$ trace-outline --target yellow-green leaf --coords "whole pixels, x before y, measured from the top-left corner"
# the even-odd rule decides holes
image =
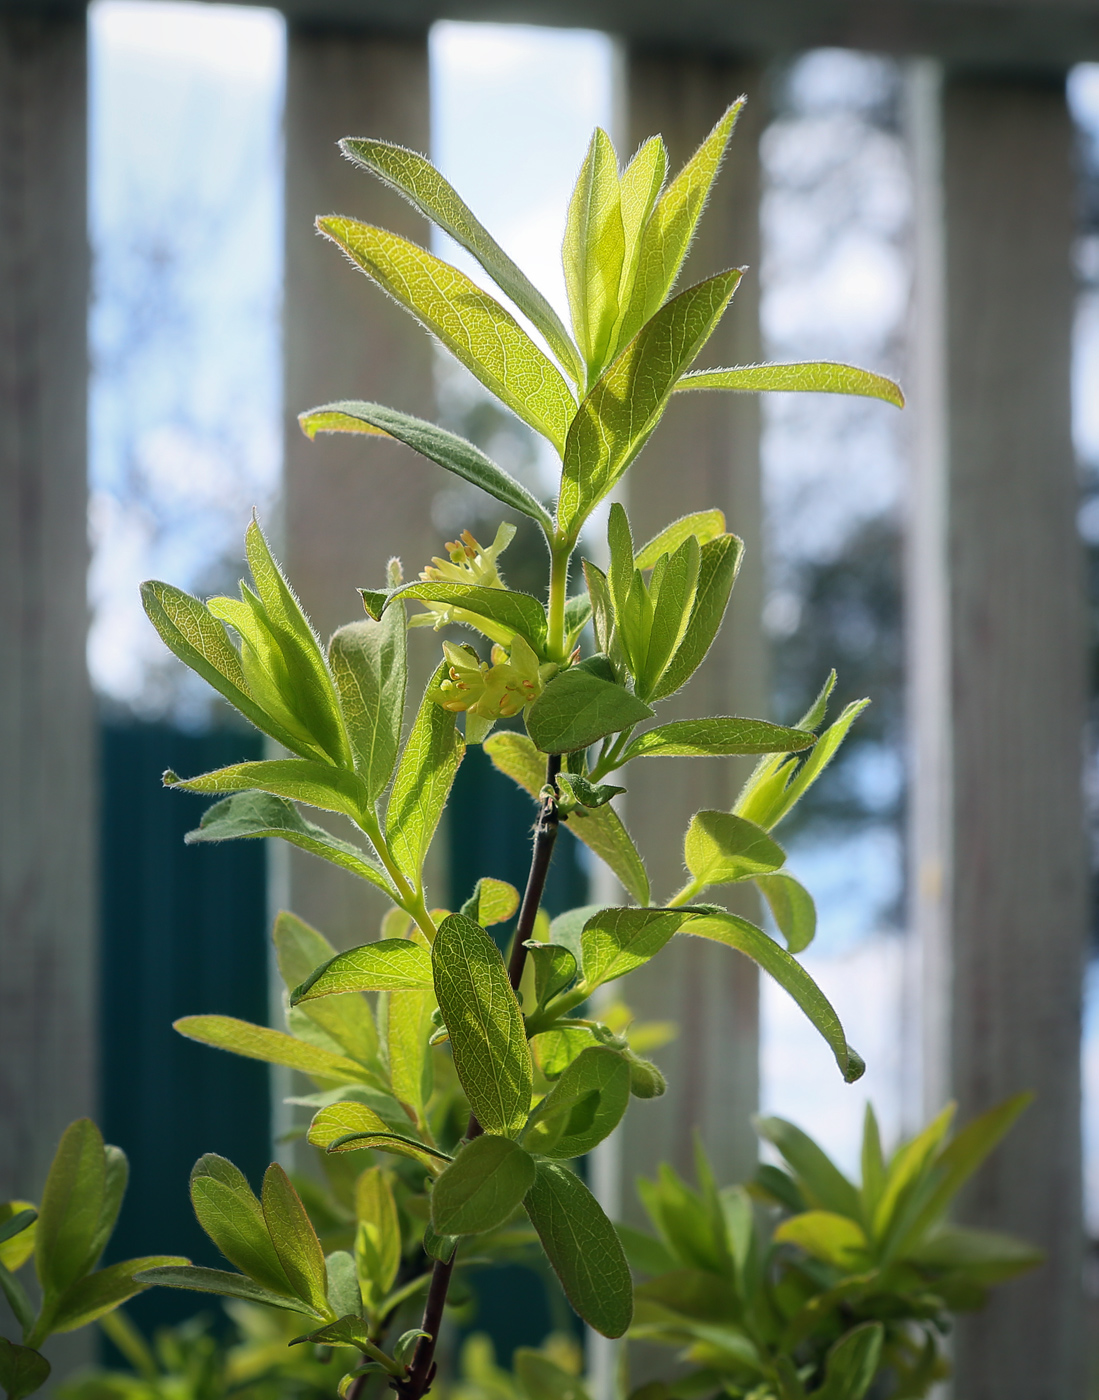
[[[297,1193],[283,1168],[278,1163],[272,1163],[265,1174],[261,1199],[263,1215],[276,1252],[296,1296],[325,1317],[333,1316],[327,1297],[327,1279],[324,1255],[314,1228]]]
[[[903,409],[905,402],[903,392],[895,382],[881,375],[847,364],[832,362],[801,362],[784,364],[765,364],[696,371],[685,374],[676,386],[678,391],[699,390],[729,390],[745,392],[820,392],[877,398]]]
[[[188,1038],[247,1057],[296,1069],[315,1077],[340,1083],[358,1082],[378,1085],[377,1077],[357,1062],[273,1029],[262,1027],[230,1017],[217,1015],[196,1015],[182,1018],[173,1023],[175,1030]]]
[[[386,835],[394,859],[404,875],[412,884],[418,886],[423,862],[441,816],[465,749],[464,742],[456,727],[455,716],[429,698],[446,674],[445,660],[431,679],[401,756],[386,812]]]
[[[598,127],[592,138],[569,204],[562,254],[564,274],[576,340],[592,377],[597,374],[606,360],[619,311],[619,295],[625,248],[616,152],[608,134]]]

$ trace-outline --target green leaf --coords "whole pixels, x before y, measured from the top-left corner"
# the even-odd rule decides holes
[[[331,1310],[337,1317],[362,1315],[363,1302],[354,1259],[349,1251],[337,1250],[325,1255],[326,1276],[328,1283],[328,1300]]]
[[[818,1400],[864,1400],[877,1374],[884,1337],[884,1326],[878,1322],[868,1322],[855,1327],[834,1344],[828,1353],[824,1384],[814,1393]]]
[[[341,247],[379,286],[414,315],[485,387],[561,451],[576,403],[555,365],[544,355],[506,309],[463,273],[415,244],[387,231],[343,217],[318,218],[317,228]]]
[[[370,800],[376,800],[384,790],[392,774],[399,747],[403,716],[407,673],[405,620],[402,607],[386,613],[380,623],[367,619],[340,627],[329,641],[328,654],[357,768],[363,779]]]
[[[471,442],[437,425],[372,402],[345,400],[322,405],[299,415],[298,421],[304,433],[312,439],[319,433],[349,433],[395,439],[452,473],[478,487],[498,500],[534,520],[548,533],[552,530],[552,519],[546,509],[527,489]]]
[[[435,1182],[431,1194],[431,1224],[437,1234],[455,1236],[483,1233],[504,1224],[519,1206],[533,1182],[535,1174],[534,1160],[512,1139],[486,1134],[473,1139],[460,1149],[455,1159]]]
[[[758,875],[755,882],[765,898],[774,920],[786,942],[788,953],[797,954],[804,950],[814,940],[816,929],[816,910],[812,895],[793,877],[786,872]]]
[[[663,556],[654,568],[649,588],[653,606],[652,621],[647,642],[644,666],[638,680],[640,694],[650,697],[658,691],[660,681],[685,635],[695,599],[700,567],[700,549],[694,537],[690,535],[671,556]]]
[[[558,773],[557,778],[557,786],[562,805],[568,812],[577,807],[582,807],[588,810],[596,810],[604,806],[616,796],[627,791],[624,787],[607,784],[593,784],[580,774]]]
[[[591,598],[586,594],[578,594],[566,600],[564,619],[565,641],[564,651],[569,654],[578,643],[582,632],[590,620],[592,613]]]
[[[535,1108],[524,1134],[524,1145],[538,1155],[560,1160],[581,1156],[592,1150],[614,1130],[624,1114],[630,1098],[630,1068],[625,1056],[608,1047],[594,1046],[583,1050],[566,1068],[550,1092]]]
[[[897,384],[881,375],[842,363],[828,362],[797,362],[785,364],[764,364],[731,368],[696,371],[684,375],[676,386],[678,390],[728,390],[752,392],[820,392],[878,398],[903,409],[905,401],[903,393]]]
[[[819,777],[840,747],[854,721],[871,701],[864,699],[848,705],[832,725],[821,734],[808,757],[790,780],[772,784],[760,782],[754,773],[738,798],[734,811],[769,830],[779,823]]]
[[[850,1217],[823,1210],[814,1210],[793,1217],[781,1223],[774,1233],[774,1240],[797,1245],[815,1258],[849,1272],[861,1272],[870,1266],[869,1243],[860,1225]]]
[[[526,1123],[532,1093],[532,1062],[521,1011],[496,944],[478,925],[460,915],[449,915],[442,923],[432,949],[436,994],[450,1038],[456,1071],[472,1110],[486,1132],[511,1137]]]
[[[370,1005],[362,995],[348,994],[320,999],[301,1008],[305,1014],[337,1043],[350,1058],[369,1064],[377,1063],[379,1051],[378,1035]],[[322,934],[288,911],[280,911],[276,918],[272,934],[280,975],[289,993],[310,977],[316,968],[336,956],[336,951]]]
[[[436,1005],[435,993],[430,985],[426,988],[396,991],[388,994],[385,1005],[385,1023],[387,1054],[393,1091],[398,1100],[411,1109],[418,1123],[423,1125],[426,1105],[431,1095],[433,1084],[433,1064],[428,1041],[435,1028],[431,1018]]]
[[[199,1015],[181,1018],[173,1023],[174,1029],[187,1038],[246,1057],[289,1067],[318,1078],[341,1083],[355,1082],[377,1084],[377,1077],[357,1062],[279,1031],[221,1015]]]
[[[30,1337],[34,1328],[37,1314],[25,1290],[19,1281],[4,1264],[0,1262],[0,1291],[6,1299],[16,1320],[22,1329],[24,1336]]]
[[[366,880],[392,897],[392,890],[385,872],[364,849],[338,838],[319,825],[307,821],[288,799],[259,791],[242,791],[214,804],[202,816],[199,827],[187,833],[184,839],[187,844],[214,843],[226,840],[257,838],[279,838]]]
[[[149,1269],[167,1266],[184,1266],[190,1263],[186,1258],[167,1255],[154,1255],[120,1262],[76,1280],[58,1300],[49,1314],[50,1333],[64,1333],[87,1325],[111,1311],[149,1286],[137,1276]]]
[[[471,253],[500,288],[543,335],[551,349],[575,381],[581,379],[584,371],[570,338],[550,304],[483,227],[450,184],[423,156],[391,143],[348,138],[340,142],[340,148],[348,158],[374,172]]]
[[[423,1239],[423,1248],[430,1258],[446,1263],[450,1262],[454,1255],[458,1241],[455,1236],[439,1236],[431,1227],[429,1222],[425,1227]]]
[[[685,515],[673,522],[654,537],[635,554],[632,567],[645,571],[653,568],[662,555],[674,553],[687,538],[695,538],[700,547],[726,533],[726,524],[723,512],[714,509]]]
[[[757,1133],[776,1148],[786,1161],[794,1174],[798,1187],[810,1207],[844,1216],[854,1221],[859,1220],[861,1212],[858,1191],[813,1140],[799,1128],[783,1119],[775,1117],[765,1117],[754,1120]]]
[[[517,1348],[513,1354],[513,1366],[517,1377],[528,1400],[590,1400],[589,1393],[578,1376],[564,1369],[542,1352],[527,1348]]]
[[[336,955],[320,967],[292,992],[290,1000],[292,1005],[339,993],[432,987],[431,956],[424,947],[407,939],[383,939]]]
[[[966,1280],[984,1288],[999,1284],[1041,1265],[1045,1258],[1044,1253],[1023,1241],[1002,1233],[948,1225],[940,1228],[930,1238],[908,1253],[907,1259],[923,1268],[945,1272],[964,1271]]]
[[[621,649],[616,637],[614,609],[608,579],[602,570],[588,560],[583,560],[582,564],[591,607],[593,629],[600,652],[607,655],[613,664],[621,659]],[[622,675],[621,666],[616,666],[616,673]]]
[[[313,1119],[306,1140],[325,1151],[339,1152],[374,1148],[411,1158],[436,1171],[439,1162],[451,1160],[447,1154],[428,1148],[414,1138],[394,1133],[389,1124],[366,1105],[347,1100],[320,1109]]]
[[[323,1316],[332,1316],[327,1299],[327,1277],[323,1252],[312,1224],[298,1195],[283,1168],[278,1163],[272,1163],[265,1173],[262,1190],[262,1210],[269,1234],[284,1271],[297,1297]]]
[[[785,852],[759,826],[731,813],[716,811],[700,811],[692,817],[684,842],[685,862],[694,880],[708,886],[740,881],[778,869],[785,862]]]
[[[392,602],[398,598],[447,604],[447,620],[459,622],[476,628],[501,645],[509,646],[516,634],[522,635],[539,655],[544,651],[547,627],[544,606],[531,595],[505,588],[444,581],[414,581],[389,590],[359,590],[369,616],[380,618]]]
[[[752,959],[788,992],[829,1045],[846,1082],[855,1082],[865,1071],[865,1063],[847,1043],[839,1018],[823,993],[798,962],[763,931],[749,921],[732,914],[715,914],[708,917],[692,918],[684,928],[689,935],[709,938],[736,948]]]
[[[667,152],[661,137],[653,136],[641,146],[623,173],[620,183],[621,214],[625,251],[618,297],[620,313],[614,334],[614,349],[622,345],[621,330],[626,311],[632,302],[641,252],[643,234],[664,182],[667,166]]]
[[[584,815],[570,814],[564,818],[566,828],[606,863],[630,894],[642,905],[648,904],[649,883],[644,864],[633,842],[613,807],[607,805]],[[493,764],[536,799],[545,779],[545,760],[527,736],[510,731],[491,735],[483,746]]]
[[[598,1043],[592,1030],[587,1027],[572,1026],[566,1021],[559,1021],[552,1030],[538,1034],[533,1039],[531,1043],[534,1058],[545,1079],[555,1081],[584,1050]]]
[[[301,1337],[294,1338],[289,1345],[299,1344],[307,1341],[322,1345],[352,1347],[369,1356],[391,1375],[404,1375],[404,1369],[370,1340],[369,1330],[361,1316],[349,1315],[341,1318]],[[355,1375],[366,1372],[367,1366],[351,1373]]]
[[[524,945],[528,949],[535,976],[535,994],[537,1005],[542,1006],[559,993],[571,985],[577,975],[577,960],[568,948],[527,939]]]
[[[647,730],[633,739],[622,754],[621,764],[638,757],[709,756],[736,755],[795,751],[809,746],[816,740],[812,734],[801,729],[787,728],[759,720],[730,717],[707,718],[676,721]]]
[[[736,269],[718,274],[684,291],[660,309],[612,363],[582,402],[570,427],[564,449],[557,526],[560,537],[573,543],[593,507],[610,492],[642,448],[661,418],[677,379],[698,354],[720,320],[742,275]]]
[[[585,748],[599,739],[632,726],[653,715],[651,708],[623,687],[601,679],[581,667],[571,667],[553,677],[527,713],[527,728],[534,743],[543,753],[565,753]]]
[[[400,1221],[388,1171],[375,1167],[362,1172],[355,1183],[355,1212],[357,1224],[355,1243],[355,1256],[359,1277],[363,1282],[368,1307],[377,1308],[392,1289],[400,1268],[402,1245]]]
[[[663,302],[674,284],[690,245],[714,180],[719,170],[729,138],[744,102],[742,97],[728,108],[658,201],[643,230],[632,294],[624,309],[618,332],[618,344],[625,344],[648,322]]]
[[[327,1316],[299,1298],[282,1295],[262,1287],[244,1276],[224,1271],[194,1266],[170,1266],[146,1269],[135,1275],[136,1280],[143,1284],[176,1288],[236,1298],[293,1312],[310,1314],[324,1320]]]
[[[519,907],[520,898],[518,890],[507,882],[483,876],[477,882],[472,895],[459,912],[485,928],[509,920]]]
[[[589,990],[622,976],[646,962],[662,949],[683,923],[686,916],[683,910],[659,908],[606,908],[593,915],[584,926],[582,937],[582,962],[584,985]]]
[[[41,1388],[49,1378],[51,1367],[49,1361],[36,1350],[9,1341],[0,1336],[0,1383],[6,1392],[8,1400],[20,1400]]]
[[[254,789],[344,815],[357,822],[369,809],[369,801],[361,779],[354,773],[319,761],[300,759],[276,759],[244,762],[227,766],[190,779],[181,779],[171,770],[166,771],[163,779],[165,786],[201,793],[227,793],[242,792]]]
[[[386,811],[386,838],[395,861],[407,879],[418,887],[424,860],[444,808],[465,749],[464,741],[455,726],[455,716],[434,703],[429,697],[446,674],[446,662],[440,665],[429,683],[401,757]]]
[[[598,127],[592,138],[570,201],[562,250],[562,260],[575,337],[590,374],[597,374],[606,362],[613,331],[619,316],[619,293],[625,249],[616,153],[608,134]]]
[[[743,555],[743,542],[734,535],[724,534],[702,545],[698,581],[692,613],[682,640],[651,698],[657,700],[671,696],[687,682],[704,660],[720,628]]]
[[[38,1211],[28,1202],[14,1201],[0,1205],[0,1263],[13,1272],[19,1269],[33,1251],[36,1231],[32,1228],[37,1220]]]
[[[278,1293],[290,1294],[294,1291],[276,1252],[259,1202],[242,1172],[223,1157],[210,1153],[199,1158],[191,1172],[190,1189],[192,1204],[200,1225],[226,1258],[255,1282]]]
[[[146,614],[169,649],[225,698],[255,726],[293,752],[309,757],[315,757],[315,747],[268,713],[252,694],[244,674],[240,656],[230,639],[224,623],[213,615],[205,604],[169,584],[153,580],[141,584],[141,597]]]
[[[90,1119],[83,1118],[70,1125],[62,1136],[47,1177],[36,1227],[35,1269],[48,1305],[77,1280],[93,1268],[105,1242],[100,1236],[100,1222],[107,1196],[107,1158],[100,1130]]]
[[[612,1338],[624,1335],[633,1313],[632,1284],[626,1258],[616,1232],[593,1196],[575,1174],[555,1162],[538,1162],[535,1181],[525,1199],[524,1205],[570,1303],[583,1320],[603,1335]]]

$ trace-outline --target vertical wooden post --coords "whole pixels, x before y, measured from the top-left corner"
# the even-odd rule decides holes
[[[426,153],[429,141],[429,98],[426,38],[398,39],[357,32],[290,28],[287,91],[286,286],[284,321],[286,442],[284,547],[290,575],[323,637],[343,623],[363,616],[356,586],[384,586],[386,559],[397,554],[412,577],[440,546],[430,513],[439,470],[396,443],[331,437],[308,442],[297,427],[296,414],[318,404],[347,397],[378,401],[423,417],[433,417],[433,346],[422,329],[357,271],[313,228],[316,215],[337,212],[382,225],[423,244],[429,239],[428,224],[408,204],[344,160],[334,144],[344,135],[380,136]],[[297,852],[289,853],[289,898],[293,908],[343,947],[373,937],[385,902],[361,882]],[[410,686],[409,706],[418,704],[420,685]]]
[[[913,497],[910,606],[914,744],[913,913],[925,952],[927,1110],[954,1096],[963,1122],[1014,1093],[1032,1089],[1036,1102],[964,1197],[959,1215],[966,1223],[1015,1232],[1047,1251],[1043,1270],[1002,1290],[987,1310],[962,1322],[957,1335],[955,1394],[968,1400],[1062,1400],[1083,1395],[1079,1035],[1088,884],[1081,803],[1081,736],[1085,717],[1083,579],[1075,521],[1077,494],[1070,432],[1069,367],[1073,288],[1069,257],[1073,230],[1072,136],[1061,83],[951,75],[941,86],[925,67],[915,74],[913,103],[918,195],[930,216],[920,218],[922,275],[914,411],[922,417]]]
[[[0,598],[0,1040],[0,1195],[38,1193],[59,1134],[72,1119],[93,1110],[95,1077],[94,734],[92,702],[85,661],[87,542],[86,436],[87,310],[85,15],[80,10],[48,15],[0,14]]]
[[[672,1018],[679,1026],[678,1040],[658,1055],[674,1091],[665,1099],[640,1105],[625,1122],[620,1157],[627,1167],[621,1198],[623,1219],[637,1216],[634,1178],[667,1159],[692,1176],[693,1130],[698,1129],[721,1182],[741,1179],[755,1167],[755,1141],[749,1119],[756,1106],[758,1087],[758,984],[753,964],[726,949],[686,938],[663,952],[657,964],[632,976],[625,994],[638,1017]],[[679,515],[705,508],[723,508],[730,529],[745,539],[746,557],[722,633],[706,662],[683,694],[660,708],[662,718],[711,713],[763,715],[767,707],[765,650],[760,627],[762,583],[758,400],[745,395],[685,395],[674,403],[628,478],[629,505],[638,545]],[[680,285],[730,266],[749,266],[724,323],[705,350],[705,364],[753,363],[759,360],[759,142],[764,106],[760,71],[724,57],[632,52],[629,58],[629,152],[654,131],[665,135],[674,172],[693,151],[729,102],[745,91],[751,98],[735,133]],[[647,860],[656,901],[669,897],[683,882],[681,838],[695,810],[730,807],[741,775],[728,760],[657,760],[634,764],[628,776],[630,825]]]

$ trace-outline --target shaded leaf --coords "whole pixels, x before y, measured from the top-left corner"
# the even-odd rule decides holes
[[[431,1018],[436,1006],[436,997],[431,985],[425,988],[396,991],[388,994],[385,1005],[385,1024],[387,1055],[393,1091],[400,1102],[408,1107],[422,1127],[426,1108],[433,1086],[433,1066],[429,1045],[430,1038],[435,1028]]]
[[[794,1173],[799,1188],[807,1203],[812,1207],[858,1220],[860,1216],[860,1204],[857,1190],[814,1141],[800,1129],[785,1120],[775,1117],[764,1117],[755,1121],[756,1132],[780,1152]]]
[[[101,1239],[99,1227],[106,1196],[107,1160],[101,1133],[91,1119],[83,1118],[72,1123],[63,1134],[52,1162],[43,1194],[36,1229],[35,1266],[47,1303],[57,1298],[75,1281],[93,1268],[105,1242]]]
[[[356,1182],[354,1199],[356,1220],[355,1256],[359,1277],[366,1283],[367,1305],[372,1308],[378,1307],[392,1288],[400,1267],[402,1247],[400,1220],[388,1172],[376,1166],[361,1173]]]
[[[447,672],[445,661],[437,669],[429,684],[401,756],[386,812],[386,837],[394,859],[407,879],[418,887],[423,864],[466,747],[456,728],[454,715],[444,710],[429,698]]]
[[[854,1328],[833,1345],[828,1354],[824,1384],[814,1393],[820,1400],[864,1400],[877,1374],[884,1336],[884,1326],[877,1322],[868,1322]]]
[[[8,1400],[20,1400],[38,1390],[46,1383],[51,1371],[50,1362],[36,1350],[14,1343],[0,1337],[0,1383],[6,1392]]]
[[[608,1047],[595,1046],[583,1050],[566,1068],[549,1093],[535,1108],[524,1134],[524,1144],[534,1153],[554,1159],[565,1160],[580,1156],[592,1150],[614,1130],[624,1114],[630,1098],[630,1067],[624,1055]]]
[[[812,896],[794,877],[784,872],[756,876],[756,883],[763,894],[777,926],[785,939],[788,951],[793,955],[803,951],[813,940],[816,930],[816,909]]]
[[[599,739],[638,723],[653,714],[652,709],[623,687],[599,678],[590,671],[578,666],[560,672],[549,681],[542,693],[530,708],[526,718],[528,732],[535,745],[544,753],[563,753],[585,748]]]
[[[190,779],[181,779],[171,770],[166,771],[163,779],[165,786],[201,793],[234,793],[254,789],[344,815],[357,822],[369,808],[369,801],[360,778],[353,772],[314,760],[298,759],[277,759],[244,762],[227,766]]]
[[[533,1182],[535,1174],[534,1161],[527,1152],[511,1139],[484,1133],[466,1144],[434,1184],[431,1195],[432,1225],[437,1234],[455,1236],[482,1233],[504,1224],[519,1206]]]
[[[577,975],[577,962],[572,952],[566,947],[529,940],[523,945],[528,949],[535,976],[535,998],[538,1006],[542,1006],[559,993],[571,985]]]
[[[337,1250],[325,1256],[326,1273],[328,1285],[328,1300],[331,1311],[338,1317],[361,1314],[363,1303],[354,1258],[347,1250]]]
[[[692,876],[707,885],[735,882],[778,869],[785,861],[785,852],[758,826],[729,812],[701,811],[692,817],[684,842],[685,862]]]
[[[904,396],[898,385],[881,375],[846,364],[833,362],[796,362],[785,364],[763,364],[722,369],[694,371],[684,375],[676,386],[678,390],[731,390],[747,392],[821,392],[877,398],[903,409]]]
[[[148,1287],[148,1283],[138,1276],[148,1269],[167,1266],[186,1266],[190,1261],[179,1256],[155,1255],[120,1262],[76,1280],[60,1297],[49,1314],[51,1333],[64,1333],[87,1325],[111,1311]]]
[[[318,999],[302,1008],[310,1020],[319,1027],[350,1057],[368,1064],[377,1064],[379,1050],[378,1035],[370,1004],[359,994],[348,994]],[[336,951],[324,936],[293,914],[283,910],[276,917],[272,935],[280,975],[288,992],[292,992],[312,975],[313,971],[336,956]]]
[[[274,1246],[260,1203],[241,1171],[225,1158],[209,1153],[199,1158],[192,1170],[190,1182],[191,1201],[200,1225],[225,1257],[253,1281],[276,1292],[290,1294],[294,1292]]]
[[[692,612],[683,638],[651,697],[655,701],[671,696],[687,682],[704,660],[720,628],[743,555],[743,543],[736,535],[724,534],[703,544],[701,551],[698,582]]]
[[[623,752],[622,764],[636,757],[709,756],[788,752],[809,747],[816,737],[803,730],[784,727],[759,720],[730,717],[712,717],[677,721],[655,727],[635,737]]]
[[[264,1288],[242,1275],[223,1271],[192,1266],[170,1266],[145,1269],[134,1277],[142,1284],[163,1286],[243,1299],[248,1302],[262,1304],[293,1312],[311,1314],[323,1320],[325,1315],[297,1297],[288,1297]]]
[[[389,606],[398,598],[446,604],[451,619],[475,627],[496,642],[509,647],[516,634],[521,635],[539,655],[544,651],[547,627],[544,606],[532,595],[503,588],[441,580],[412,581],[389,590],[360,590],[365,608],[371,617],[381,618]]]
[[[401,607],[388,612],[378,623],[367,618],[339,628],[329,641],[328,655],[357,769],[363,779],[370,801],[376,800],[384,790],[392,774],[399,747],[403,716],[407,674],[405,621]]]
[[[331,1309],[327,1299],[327,1279],[324,1255],[313,1226],[298,1195],[283,1168],[278,1163],[272,1163],[265,1172],[261,1199],[263,1215],[277,1255],[297,1297],[321,1315],[331,1315]]]
[[[290,1345],[300,1344],[307,1341],[322,1345],[330,1345],[352,1347],[369,1356],[392,1375],[403,1375],[404,1368],[383,1352],[370,1340],[368,1327],[360,1316],[348,1315],[341,1318],[292,1341]],[[360,1369],[365,1372],[365,1367]]]

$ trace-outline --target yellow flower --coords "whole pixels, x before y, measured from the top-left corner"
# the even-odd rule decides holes
[[[471,648],[444,642],[443,647],[448,667],[448,676],[444,678],[431,698],[448,711],[466,713],[488,723],[514,716],[540,696],[546,682],[558,669],[554,663],[540,664],[532,648],[522,637],[515,635],[509,652],[499,645],[492,647],[492,665],[479,660]],[[488,731],[481,726],[474,726],[480,737]]]

